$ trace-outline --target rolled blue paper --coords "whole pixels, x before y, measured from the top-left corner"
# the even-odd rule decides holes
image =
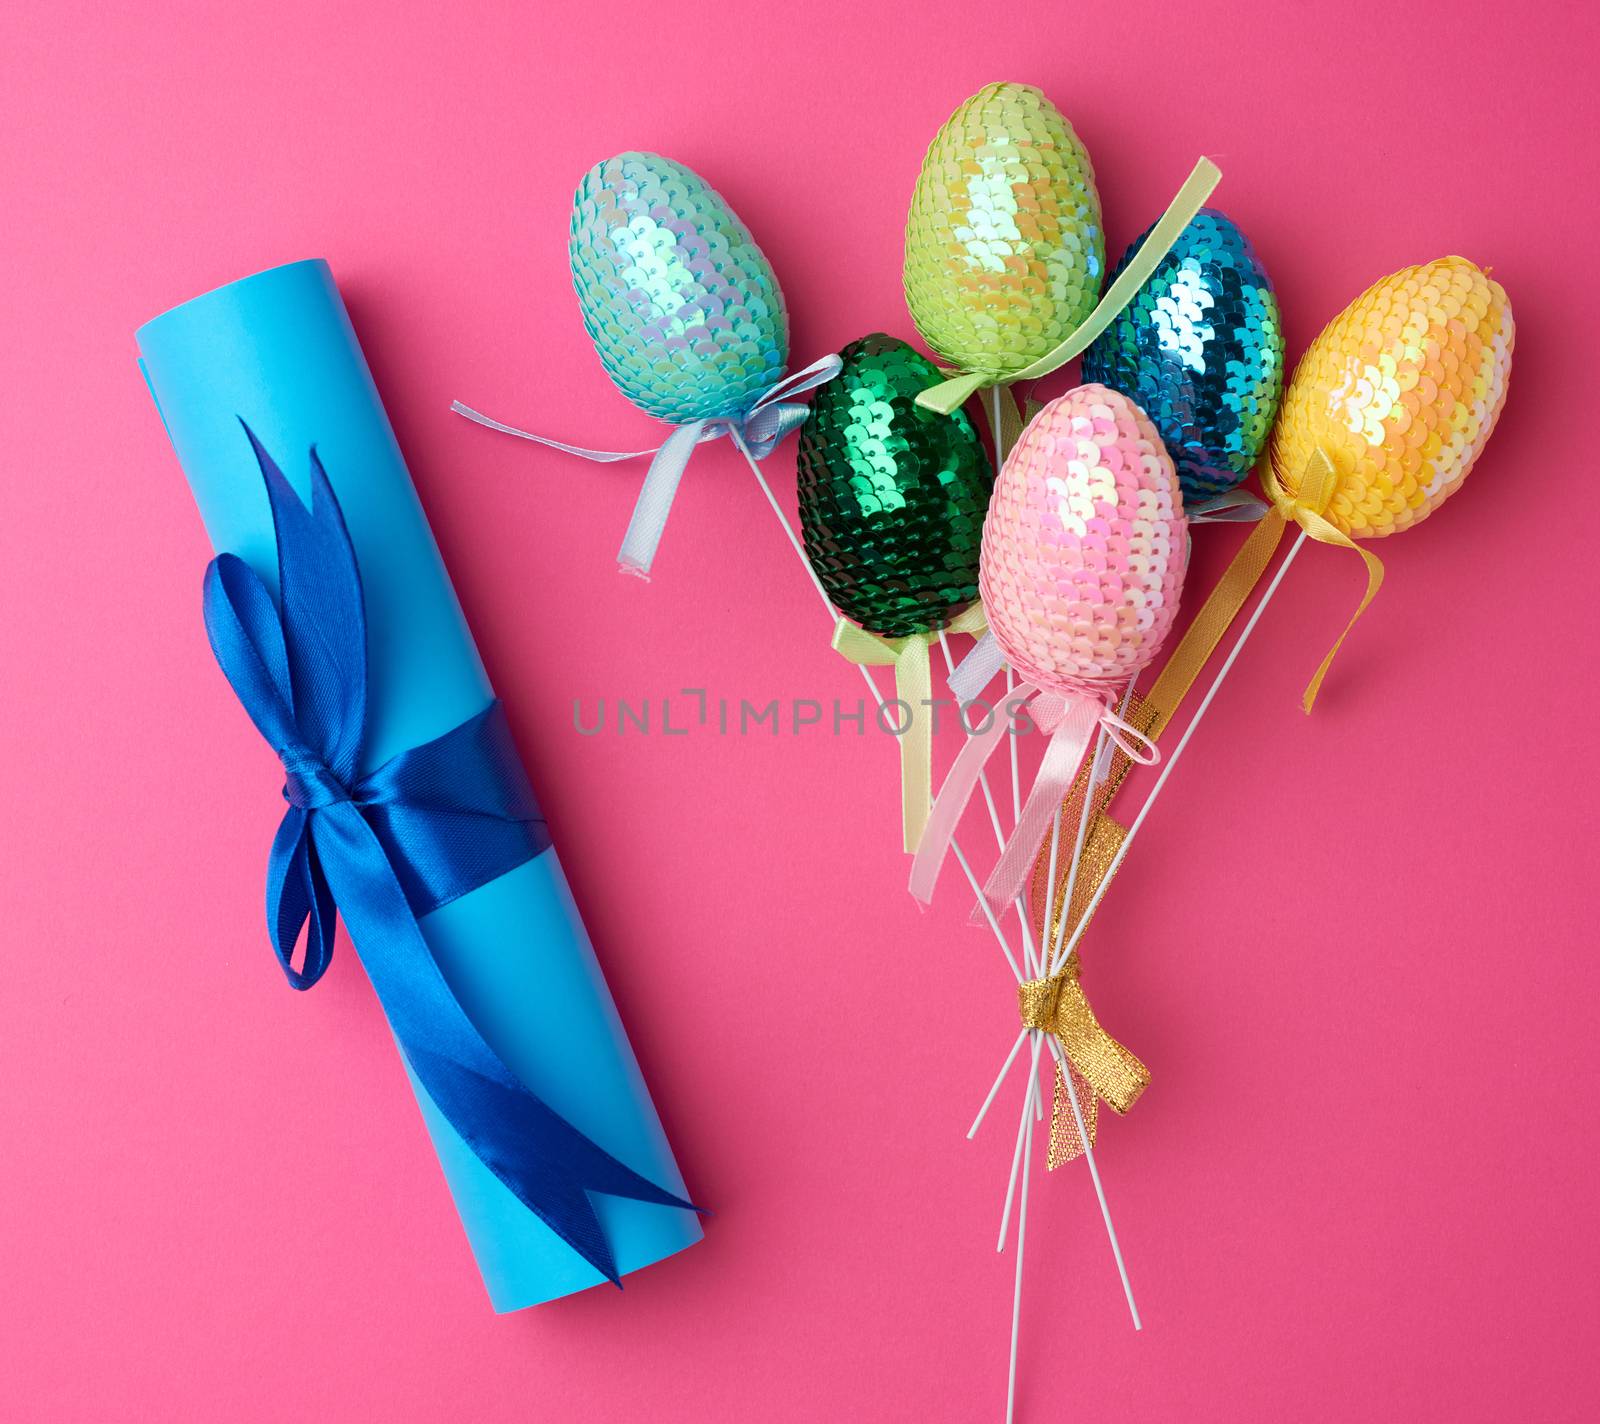
[[[303,500],[309,492],[309,450],[315,445],[344,513],[361,573],[368,626],[369,706],[362,774],[482,712],[493,694],[330,269],[317,259],[278,267],[222,287],[162,314],[137,331],[140,363],[215,550],[237,554],[276,590],[277,558],[270,507],[241,419],[271,451]],[[686,1190],[553,848],[421,919],[425,939],[461,1004],[499,1056],[544,1102],[626,1165],[680,1196]],[[542,1223],[471,1151],[412,1076],[412,1084],[494,1309],[514,1311],[590,1287],[605,1279]],[[685,1211],[597,1194],[593,1202],[623,1275],[684,1249],[703,1235],[697,1217]]]

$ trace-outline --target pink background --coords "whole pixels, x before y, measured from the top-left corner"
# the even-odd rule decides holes
[[[591,161],[629,146],[671,153],[719,186],[763,242],[789,294],[797,365],[875,327],[911,335],[898,286],[902,219],[922,148],[960,99],[997,77],[1041,83],[1095,155],[1114,250],[1153,216],[1201,151],[1226,170],[1218,199],[1252,236],[1279,285],[1292,355],[1367,282],[1400,265],[1458,251],[1492,265],[1516,304],[1518,363],[1504,420],[1468,490],[1420,533],[1382,546],[1391,577],[1309,721],[1296,699],[1361,584],[1353,558],[1314,548],[1295,570],[1150,825],[1085,953],[1096,1007],[1157,1075],[1135,1116],[1104,1131],[1103,1165],[1147,1325],[1131,1332],[1082,1168],[1035,1179],[1022,1353],[1026,1418],[1569,1420],[1596,1418],[1595,959],[1592,952],[1594,689],[1595,26],[1583,7],[1446,6],[1120,5],[812,5],[796,20],[702,4],[329,6],[277,4],[11,4],[0,21],[4,304],[0,615],[5,783],[0,980],[0,1413],[15,1419],[965,1420],[1001,1414],[1012,1262],[993,1250],[1020,1079],[975,1145],[962,1135],[1017,1025],[1007,971],[952,889],[923,917],[901,891],[891,745],[874,737],[578,737],[572,701],[708,686],[715,697],[855,697],[807,586],[730,449],[696,455],[649,588],[612,572],[639,469],[589,467],[488,435],[447,414],[452,396],[578,441],[629,448],[653,429],[607,384],[580,328],[564,265],[569,192]],[[332,259],[694,1192],[719,1210],[704,1245],[608,1290],[507,1319],[490,1315],[379,1013],[347,945],[317,994],[286,990],[261,925],[262,867],[279,808],[274,765],[211,664],[199,621],[203,530],[133,365],[133,327],[169,304],[259,267],[315,254]],[[1238,531],[1200,531],[1196,578],[1213,578]],[[768,467],[792,500],[792,446]]]

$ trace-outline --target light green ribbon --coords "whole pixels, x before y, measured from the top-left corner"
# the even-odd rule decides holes
[[[905,727],[897,733],[900,743],[904,850],[909,854],[916,851],[931,809],[932,740],[930,644],[939,635],[939,629],[898,638],[882,638],[841,617],[836,623],[831,646],[850,662],[866,666],[894,666],[896,700],[908,708]],[[945,631],[980,636],[988,627],[981,602],[975,602],[945,625]]]
[[[916,404],[948,415],[978,390],[990,386],[1034,379],[1047,375],[1083,352],[1111,323],[1166,258],[1175,242],[1211,195],[1221,178],[1221,172],[1210,160],[1202,157],[1159,221],[1083,323],[1055,348],[1022,369],[1001,375],[968,373],[948,379],[919,393]]]

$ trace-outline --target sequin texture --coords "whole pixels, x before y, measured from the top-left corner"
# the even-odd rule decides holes
[[[980,585],[990,627],[1018,675],[1050,691],[1112,696],[1156,656],[1176,617],[1189,544],[1180,488],[1170,459],[1148,417],[1124,395],[1099,385],[1084,385],[1053,401],[1034,418],[1010,453],[995,486],[984,528]]]
[[[1111,387],[1130,397],[1150,417],[1173,461],[1186,500],[1191,504],[1230,490],[1248,476],[1266,445],[1281,396],[1284,371],[1284,344],[1278,305],[1269,277],[1243,233],[1224,213],[1206,207],[1191,221],[1153,275],[1084,354],[1082,379]],[[1111,280],[1128,264],[1150,234],[1146,230],[1123,255]]]
[[[585,175],[574,198],[569,245],[570,266],[585,326],[610,377],[629,400],[650,414],[679,425],[701,418],[741,417],[762,393],[784,375],[788,346],[787,318],[782,294],[768,261],[743,224],[716,191],[690,169],[656,154],[626,153],[598,164]]]
[[[1094,309],[1104,273],[1105,254],[1100,205],[1088,154],[1065,118],[1036,87],[1014,84],[993,84],[963,103],[932,141],[917,180],[908,215],[903,278],[909,310],[925,343],[947,364],[1000,381],[1053,350]]]
[[[1272,471],[1287,493],[1294,496],[1313,450],[1320,447],[1333,465],[1337,481],[1325,517],[1351,538],[1375,538],[1405,530],[1426,517],[1460,486],[1491,433],[1505,401],[1514,341],[1514,322],[1505,290],[1468,259],[1452,256],[1402,270],[1374,284],[1326,327],[1303,356],[1292,377],[1271,446]]]
[[[979,437],[964,411],[947,417],[915,405],[916,395],[939,378],[934,364],[901,340],[874,333],[844,348],[840,375],[818,392],[800,436],[797,469],[799,514],[806,553],[831,600],[848,617],[880,636],[900,637],[936,629],[978,597],[977,578],[983,521],[994,477]]]

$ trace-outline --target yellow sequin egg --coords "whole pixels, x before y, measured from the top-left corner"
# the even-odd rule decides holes
[[[1056,348],[1094,309],[1104,274],[1105,254],[1100,205],[1088,153],[1063,115],[1036,87],[1007,83],[988,85],[961,105],[937,134],[926,155],[914,189],[907,224],[903,277],[908,307],[921,336],[938,358],[960,370],[1002,381]]]
[[[1322,330],[1301,359],[1284,396],[1270,451],[1273,474],[1288,496],[1294,497],[1313,454],[1319,447],[1334,469],[1334,487],[1324,516],[1341,531],[1356,539],[1376,538],[1405,530],[1425,518],[1459,487],[1491,434],[1504,403],[1515,335],[1511,308],[1504,289],[1469,259],[1451,256],[1401,270],[1374,284]]]

